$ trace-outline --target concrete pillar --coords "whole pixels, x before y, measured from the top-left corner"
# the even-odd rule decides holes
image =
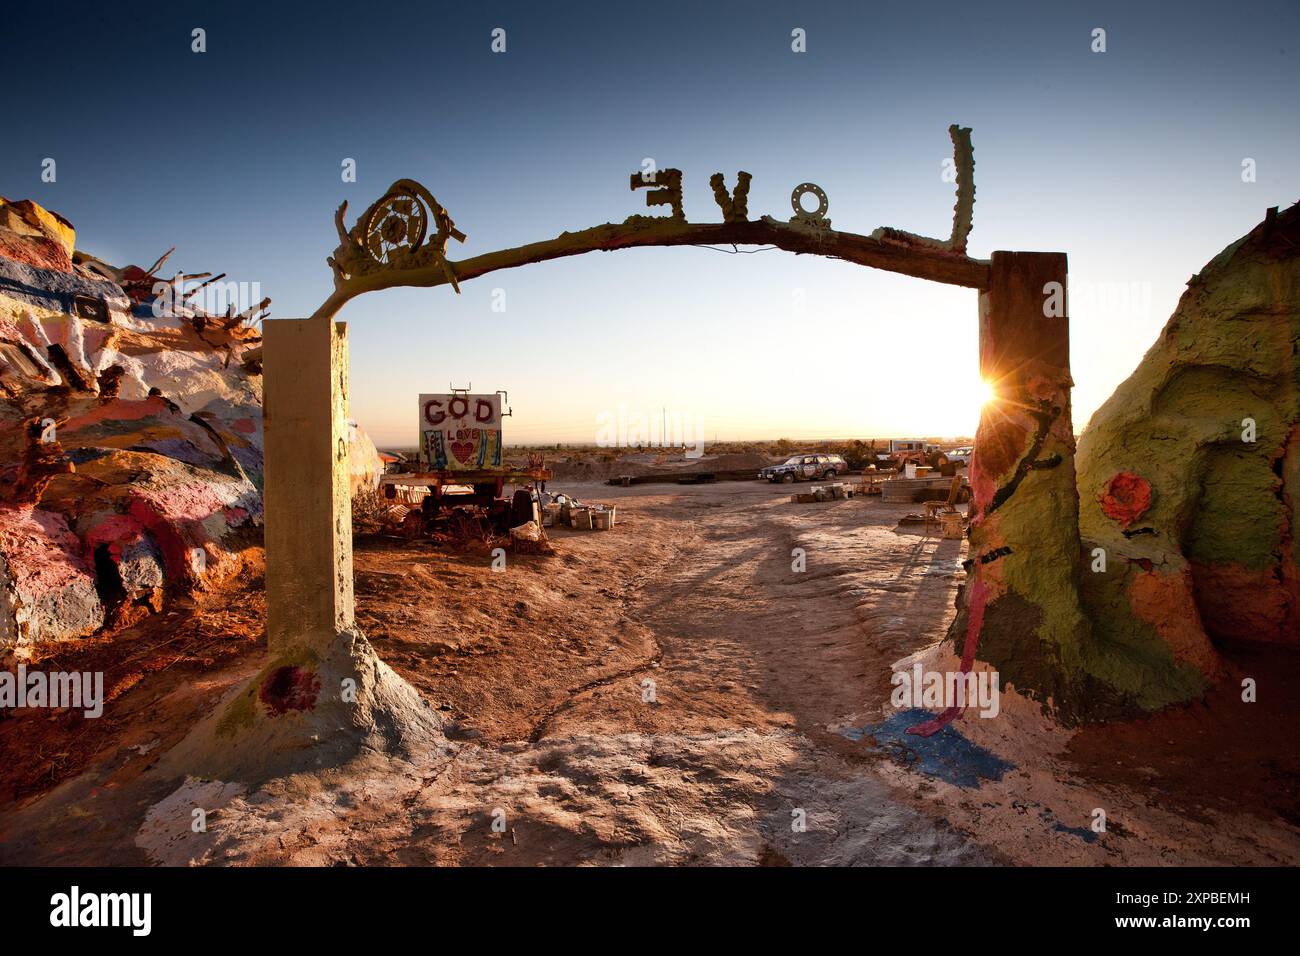
[[[266,579],[269,648],[274,657],[304,647],[324,653],[338,633],[354,625],[348,438],[348,354],[346,325],[328,320],[300,320],[269,320],[263,324],[264,404],[264,480]]]
[[[293,773],[342,766],[359,755],[433,753],[446,747],[441,718],[403,679],[383,663],[354,623],[348,440],[348,359],[346,325],[326,319],[265,321],[264,325],[264,493],[269,652],[265,667],[233,692],[164,757],[163,775],[189,774],[250,784]]]
[[[973,492],[969,575],[952,635],[965,663],[975,657],[998,668],[1003,684],[1052,703],[1058,715],[1067,721],[1078,714],[1083,661],[1089,650],[1090,631],[1080,603],[1081,561],[1070,392],[1069,323],[1066,307],[1067,259],[1063,253],[993,253],[990,286],[980,297],[979,339],[981,375],[994,386],[997,395],[982,411],[970,472]]]

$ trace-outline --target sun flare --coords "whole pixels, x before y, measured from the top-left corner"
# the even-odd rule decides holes
[[[997,398],[997,391],[993,383],[985,379],[980,378],[976,387],[976,394],[978,399],[978,403],[981,408]]]

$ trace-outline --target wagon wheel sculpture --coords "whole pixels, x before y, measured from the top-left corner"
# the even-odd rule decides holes
[[[354,277],[388,271],[404,271],[432,266],[438,269],[444,279],[459,293],[456,273],[445,258],[446,243],[450,238],[463,243],[467,238],[428,190],[414,180],[403,179],[395,182],[386,193],[363,213],[349,232],[344,228],[344,219],[348,205],[345,200],[335,212],[335,223],[341,244],[327,260],[333,270],[337,288]]]
[[[372,209],[365,224],[363,235],[364,246],[374,260],[382,264],[390,264],[401,257],[419,250],[424,240],[428,224],[428,216],[423,202],[414,193],[403,191],[393,191],[381,199]]]

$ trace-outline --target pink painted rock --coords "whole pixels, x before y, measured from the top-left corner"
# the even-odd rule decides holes
[[[63,515],[31,507],[0,505],[0,649],[23,656],[39,641],[87,636],[101,626],[104,612],[97,590],[92,565],[86,560],[82,543],[69,527]]]
[[[33,204],[0,202],[0,508],[4,508],[0,552],[0,658],[26,655],[36,643],[93,634],[122,602],[158,607],[163,596],[205,586],[237,567],[235,530],[261,524],[261,368],[245,368],[240,355],[261,342],[254,330],[197,323],[192,309],[159,310],[135,305],[119,285],[71,259],[75,234],[65,221]],[[21,511],[17,485],[28,440],[25,422],[52,419],[66,469],[43,485],[38,502]]]
[[[0,617],[0,658],[27,654],[36,643],[91,634],[126,603],[156,610],[167,595],[210,586],[242,565],[237,555],[262,522],[263,427],[260,335],[242,324],[227,330],[221,319],[177,303],[156,310],[149,293],[154,280],[136,266],[118,270],[75,249],[75,231],[67,221],[35,203],[0,200],[0,510]],[[41,485],[39,501],[19,504],[17,482],[26,453],[28,421],[53,419],[63,470]],[[349,447],[353,488],[375,485],[382,466],[365,431],[353,428]]]

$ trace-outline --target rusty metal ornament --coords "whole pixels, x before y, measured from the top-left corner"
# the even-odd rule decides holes
[[[403,179],[396,182],[360,216],[351,231],[344,230],[344,217],[348,205],[346,201],[337,209],[335,221],[341,244],[327,261],[334,271],[336,287],[355,276],[382,271],[425,268],[432,265],[440,266],[450,284],[459,292],[456,275],[444,256],[449,238],[463,243],[467,236],[458,229],[446,210],[426,188],[414,180]]]
[[[952,164],[955,176],[956,192],[951,232],[948,239],[940,239],[921,235],[892,227],[880,227],[873,231],[872,238],[915,248],[930,248],[966,256],[969,235],[973,227],[973,206],[975,201],[974,160],[970,128],[952,124],[948,129],[953,148]]]
[[[425,208],[418,198],[408,193],[396,192],[387,195],[369,212],[364,230],[366,250],[375,261],[382,264],[393,264],[399,258],[419,249],[424,240],[428,219]]]
[[[829,207],[829,200],[824,190],[816,184],[809,182],[804,182],[795,187],[791,194],[791,204],[795,215],[788,221],[792,223],[819,228],[830,228],[831,220],[825,217]],[[815,196],[819,204],[817,209],[810,212],[804,209],[801,203],[802,196],[809,194]]]

